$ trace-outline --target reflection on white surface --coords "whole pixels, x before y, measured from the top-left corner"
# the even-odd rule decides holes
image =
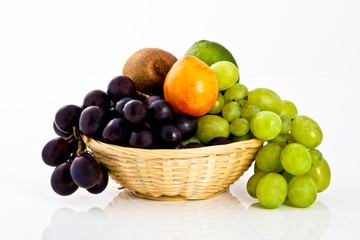
[[[277,240],[281,239],[302,240],[307,239],[305,240],[321,239],[321,236],[326,232],[329,227],[331,218],[330,213],[326,205],[320,202],[315,202],[313,205],[305,209],[292,207],[284,205],[276,209],[272,209],[270,210],[262,208],[258,202],[253,204],[246,210],[246,217],[252,237],[252,239],[266,239]]]
[[[138,198],[129,191],[124,190],[103,209],[93,208],[85,212],[77,212],[68,208],[61,208],[54,212],[50,225],[43,232],[43,240],[76,239],[320,239],[322,234],[326,232],[330,223],[330,214],[328,208],[323,204],[319,202],[314,203],[310,208],[302,209],[284,206],[272,210],[264,209],[258,204],[254,204],[247,208],[235,197],[229,191],[211,199],[194,201],[155,201]]]
[[[246,209],[237,198],[233,196],[230,192],[226,192],[216,197],[206,200],[184,201],[153,201],[139,198],[125,190],[107,206],[105,210],[110,220],[114,225],[115,229],[125,226],[128,228],[125,232],[125,236],[131,239],[145,239],[151,236],[156,236],[165,239],[226,239],[240,234],[244,239],[248,239],[244,216]]]
[[[90,239],[88,240],[97,239],[109,239],[107,236],[109,229],[110,225],[106,214],[102,209],[98,208],[94,208],[90,209],[86,212],[76,212],[71,209],[67,208],[60,208],[53,213],[51,220],[51,225],[43,231],[43,239],[49,240],[76,239],[78,240],[83,239]]]

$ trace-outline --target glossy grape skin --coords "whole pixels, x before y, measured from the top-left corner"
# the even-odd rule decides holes
[[[80,132],[88,137],[94,138],[96,139],[100,139],[101,133],[106,123],[106,113],[101,109],[97,106],[90,106],[83,110],[83,111],[80,116],[79,122],[79,126]]]
[[[305,175],[302,175],[298,176],[293,176],[289,182],[288,191],[288,197],[290,202],[296,207],[305,208],[311,205],[315,202],[317,195],[317,189],[315,184],[311,177]]]
[[[132,100],[134,99],[129,97],[125,97],[121,99],[116,103],[114,110],[115,109],[120,115],[121,117],[123,114],[123,109],[125,104],[131,100]]]
[[[196,138],[200,140],[200,142],[206,144],[212,139],[216,137],[227,137],[230,135],[229,124],[225,119],[219,116],[215,115],[205,115],[199,118],[198,119],[198,129],[195,135]]]
[[[286,100],[282,100],[282,109],[281,114],[284,114],[290,117],[291,120],[298,116],[298,112],[297,108],[293,102]]]
[[[115,102],[116,102],[122,98],[127,97],[132,97],[136,96],[136,88],[134,83],[132,80],[125,76],[118,76],[111,80],[109,84],[108,83],[108,88],[107,92],[110,98],[111,99]]]
[[[124,118],[125,119],[129,122],[133,124],[141,124],[145,122],[147,114],[147,112],[145,104],[138,100],[131,100],[125,104],[123,110],[123,114],[122,114]]]
[[[264,171],[265,172],[279,172],[284,169],[283,168],[280,161],[280,157],[282,150],[282,149],[279,144],[275,143],[268,143],[268,144],[261,148],[256,156],[256,164],[260,170]]]
[[[233,101],[237,102],[246,98],[247,97],[249,92],[246,86],[242,84],[238,83],[236,83],[230,88],[225,91],[224,95],[224,99],[225,103]]]
[[[310,149],[309,152],[311,157],[312,165],[315,165],[316,166],[320,164],[323,159],[323,155],[322,154],[319,150],[315,149]]]
[[[267,173],[268,172],[258,171],[250,177],[247,183],[246,189],[247,187],[247,191],[251,197],[256,198],[256,190],[258,182],[262,179],[261,178],[267,174]]]
[[[84,155],[77,156],[73,161],[71,165],[70,170],[71,177],[76,184],[80,187],[85,188],[90,188],[96,185],[100,178],[101,173],[101,169],[100,166],[92,156],[88,154],[82,154]]]
[[[102,109],[106,110],[110,109],[110,99],[109,97],[104,91],[100,90],[94,90],[90,92],[84,97],[83,104],[83,109],[84,109],[90,106],[97,106]]]
[[[181,140],[181,133],[175,126],[168,124],[164,124],[159,130],[159,140],[161,141],[161,145],[166,148],[172,148],[178,144]]]
[[[184,149],[193,148],[199,148],[204,147],[204,145],[200,143],[194,142],[193,142],[186,144],[184,147]]]
[[[224,97],[219,91],[217,99],[213,106],[208,113],[209,114],[218,114],[222,111],[225,101],[224,102]]]
[[[281,175],[277,173],[269,173],[267,174],[261,178],[257,185],[256,190],[256,196],[259,201],[264,208],[269,208],[271,209],[279,207],[285,200],[287,196],[288,189],[288,185],[284,177]]]
[[[151,131],[147,129],[134,129],[130,135],[129,144],[130,147],[141,148],[152,148],[153,144],[153,135]]]
[[[210,67],[213,71],[215,74],[218,81],[219,91],[223,91],[230,88],[231,87],[235,84],[239,77],[239,72],[236,66],[232,63],[228,61],[219,61],[210,66]]]
[[[292,125],[291,132],[296,141],[297,142],[302,144],[308,148],[311,149],[315,148],[320,145],[321,141],[322,143],[323,135],[321,129],[317,123],[312,119],[310,117],[304,116],[298,116],[292,121]]]
[[[228,121],[229,123],[233,121],[234,119],[239,118],[241,113],[239,105],[235,102],[228,102],[223,106],[222,113],[222,117]]]
[[[60,137],[64,138],[68,138],[72,133],[73,132],[65,132],[61,130],[56,126],[55,121],[53,123],[53,129],[56,134]]]
[[[229,138],[221,137],[217,137],[213,139],[208,142],[208,144],[209,146],[220,145],[232,143],[232,142]]]
[[[192,116],[180,113],[178,113],[174,115],[174,122],[173,120],[174,125],[181,133],[181,140],[184,141],[192,137],[196,134],[198,127],[198,123],[196,118]]]
[[[172,118],[174,111],[173,113],[173,109],[171,106],[167,101],[163,100],[157,100],[155,101],[154,101],[147,107],[148,115],[149,122],[153,125],[158,126],[170,121]]]
[[[53,172],[51,178],[51,186],[54,191],[58,194],[62,196],[66,196],[70,195],[75,192],[78,188],[78,187],[74,182],[71,177],[70,172],[71,162],[65,162],[56,167]]]
[[[162,100],[160,96],[154,95],[153,96],[149,96],[145,101],[145,103],[146,107],[150,106],[152,102],[159,100]]]
[[[255,105],[251,105],[247,104],[243,109],[242,107],[241,114],[241,118],[243,118],[250,122],[253,115],[254,115],[258,112],[260,112],[260,107]]]
[[[263,88],[259,88],[252,90],[248,95],[248,104],[251,105],[256,105],[260,107],[261,111],[271,111],[277,114],[280,114],[282,110],[282,102],[280,98],[276,93],[269,89]]]
[[[91,188],[87,188],[87,191],[93,194],[98,194],[104,191],[106,188],[108,184],[109,174],[108,176],[108,171],[105,166],[101,165],[100,166],[101,171],[100,176],[98,182],[92,187]]]
[[[328,188],[329,185],[331,180],[331,173],[330,168],[326,160],[324,159],[321,161],[318,166],[312,165],[309,170],[305,175],[306,175],[312,178],[316,185],[318,193],[319,192],[321,192]]]
[[[291,121],[290,117],[286,116],[288,115],[280,114],[279,116],[282,122],[282,128],[280,134],[286,134],[290,132],[291,128]]]
[[[310,169],[311,165],[311,157],[306,147],[301,144],[297,143],[292,143],[287,145],[286,145],[281,153],[280,160],[283,167],[286,171],[293,175],[300,175],[304,174]]]
[[[75,105],[65,105],[56,112],[55,117],[55,123],[58,128],[62,131],[72,133],[73,131],[73,127],[78,125],[80,115],[82,111],[83,110],[79,107]]]
[[[246,135],[249,131],[250,129],[250,125],[248,121],[246,119],[242,118],[237,118],[233,120],[230,125],[230,132],[235,136],[242,136]]]
[[[128,140],[130,136],[131,131],[131,127],[130,124],[123,119],[121,118],[115,118],[108,123],[104,129],[102,133],[102,138],[105,142],[118,145],[127,145]]]
[[[43,147],[42,154],[42,158],[45,164],[49,165],[50,166],[57,166],[65,162],[69,159],[71,154],[71,150],[69,142],[66,139],[59,137],[53,139],[46,143],[47,144]]]
[[[276,137],[280,132],[282,128],[282,124],[281,120],[279,116],[273,112],[267,111],[261,111],[257,113],[251,118],[250,127],[250,128],[253,134],[258,138],[262,140],[270,140]]]
[[[189,143],[195,142],[200,143],[202,143],[194,136],[186,140],[181,142],[182,145],[184,146],[188,144]]]

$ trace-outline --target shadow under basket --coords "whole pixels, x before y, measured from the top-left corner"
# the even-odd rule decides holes
[[[258,151],[263,146],[263,141],[256,139],[221,145],[187,149],[143,149],[117,146],[82,136],[84,140],[88,145],[98,162],[101,163],[108,169],[110,177],[122,186],[130,190],[136,195],[140,197],[155,200],[185,200],[206,199],[216,196],[225,191],[250,167]]]

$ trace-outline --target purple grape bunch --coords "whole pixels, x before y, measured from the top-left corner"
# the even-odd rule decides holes
[[[108,184],[109,175],[105,166],[97,162],[95,157],[88,150],[82,139],[81,135],[107,143],[127,147],[150,149],[176,149],[183,148],[181,142],[189,139],[194,136],[198,128],[196,118],[188,115],[175,113],[169,103],[161,96],[151,96],[138,92],[132,80],[125,76],[117,76],[110,81],[106,92],[98,89],[89,92],[85,97],[81,106],[71,104],[63,106],[56,113],[53,128],[58,137],[51,140],[43,147],[42,156],[44,163],[55,168],[51,177],[51,186],[57,194],[64,196],[74,193],[79,187],[84,188],[90,193],[97,194],[105,190]]]

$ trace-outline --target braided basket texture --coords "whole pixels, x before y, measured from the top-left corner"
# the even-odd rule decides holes
[[[109,171],[111,178],[140,197],[157,200],[169,200],[202,199],[210,198],[219,194],[227,190],[229,186],[239,179],[250,166],[255,157],[257,152],[261,148],[263,141],[255,139],[228,144],[198,148],[174,150],[166,149],[143,149],[123,147],[105,143],[83,136],[83,138],[88,145],[98,162],[102,163]]]

